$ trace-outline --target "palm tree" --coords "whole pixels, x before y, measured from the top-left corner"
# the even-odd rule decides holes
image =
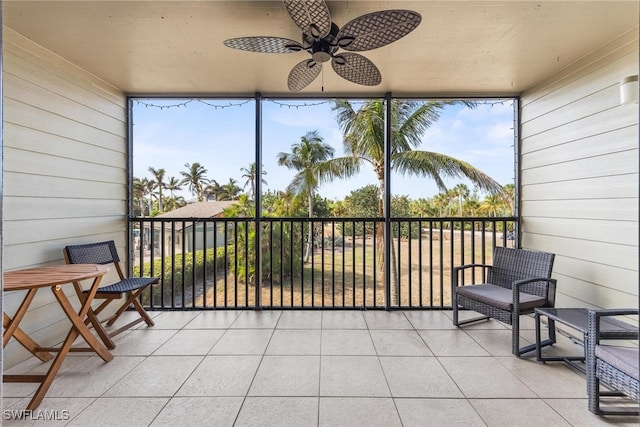
[[[256,186],[256,173],[257,175],[256,167],[256,163],[254,162],[247,168],[243,168],[239,169],[243,172],[242,178],[246,178],[245,184],[242,189],[244,190],[249,184],[251,189],[251,194],[252,200],[255,200]],[[262,177],[262,183],[266,185],[267,181]],[[263,170],[260,175],[267,175],[267,172]]]
[[[300,142],[291,146],[291,153],[285,153],[281,152],[277,156],[278,165],[298,171],[286,190],[297,196],[302,196],[306,195],[308,203],[308,212],[309,218],[313,218],[314,206],[313,201],[315,193],[321,182],[321,173],[322,164],[333,157],[334,151],[333,147],[326,143],[316,130],[307,132],[301,139]],[[304,262],[307,263],[310,255],[313,229],[310,225],[307,245],[305,251]]]
[[[401,175],[413,175],[432,179],[440,189],[446,191],[444,178],[466,177],[480,189],[494,192],[500,190],[500,185],[490,177],[468,163],[440,153],[418,150],[424,133],[432,124],[436,122],[445,106],[458,103],[472,106],[473,104],[463,101],[418,101],[394,99],[390,101],[390,124],[392,132],[390,142],[390,169]],[[342,128],[346,156],[330,160],[322,167],[323,177],[351,177],[359,173],[361,167],[366,164],[372,167],[378,180],[380,195],[385,194],[385,102],[381,100],[366,101],[358,111],[347,100],[335,100],[333,106],[338,122]],[[391,263],[392,303],[397,303],[398,282],[393,245],[391,245],[392,257]],[[379,223],[377,234],[378,245],[383,246],[383,224]],[[382,197],[378,202],[378,211],[380,216],[384,216]]]
[[[144,207],[145,203],[145,199],[146,193],[145,184],[140,178],[134,177],[132,187],[132,193],[133,207],[134,215],[139,215],[144,216],[145,211]]]
[[[157,198],[158,200],[158,209],[160,213],[164,213],[163,206],[163,198],[162,191],[165,186],[164,182],[164,177],[166,172],[164,168],[156,169],[152,167],[149,167],[148,169],[155,179],[156,187],[158,194]]]
[[[228,183],[222,186],[222,191],[220,195],[220,200],[237,200],[242,189],[237,185],[237,181],[230,177]]]
[[[196,196],[198,201],[204,201],[204,188],[209,182],[206,177],[207,169],[198,162],[194,162],[193,164],[186,163],[185,166],[188,170],[180,172],[183,177],[180,184],[187,184],[190,192]]]
[[[209,184],[205,187],[204,191],[206,196],[208,197],[213,194],[215,200],[221,200],[221,194],[223,194],[224,190],[223,186],[218,183],[215,179],[210,179]]]
[[[147,208],[147,214],[151,214],[153,207],[153,196],[155,189],[157,185],[156,182],[145,177],[142,179],[141,183],[143,187],[143,191],[144,195],[148,195],[149,197]]]
[[[181,190],[181,180],[175,177],[170,177],[166,185],[166,189],[170,191],[170,197],[171,209],[175,209],[179,203],[175,195],[175,192]]]

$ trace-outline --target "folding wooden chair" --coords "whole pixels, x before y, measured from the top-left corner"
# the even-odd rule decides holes
[[[87,321],[93,324],[98,334],[108,348],[116,348],[111,338],[143,321],[149,326],[153,326],[154,322],[139,302],[139,296],[148,286],[159,283],[159,278],[151,277],[126,277],[120,265],[120,261],[114,240],[87,244],[65,246],[64,251],[65,260],[69,264],[95,264],[108,265],[113,264],[120,278],[118,282],[105,286],[100,287],[93,300],[102,299],[106,300],[90,312]],[[130,306],[134,306],[140,317],[115,330],[108,333],[99,324],[104,323],[111,327],[116,321]],[[102,320],[97,317],[110,303],[124,297],[125,301],[114,314]],[[82,301],[85,292],[79,283],[73,283],[78,296]]]

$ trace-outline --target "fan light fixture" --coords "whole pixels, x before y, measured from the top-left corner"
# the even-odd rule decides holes
[[[623,78],[620,82],[620,103],[621,105],[638,103],[638,93],[639,89],[638,84],[638,75],[634,75]]]
[[[360,85],[373,86],[380,84],[381,74],[377,67],[367,58],[355,53],[338,53],[339,49],[353,52],[366,51],[387,45],[403,37],[415,29],[421,23],[421,15],[413,11],[400,9],[374,12],[353,19],[340,28],[332,22],[329,10],[324,0],[284,0],[284,5],[293,22],[302,30],[302,43],[286,38],[267,36],[242,37],[225,40],[224,45],[231,48],[252,52],[285,54],[304,51],[310,54],[311,58],[302,61],[293,67],[288,77],[288,87],[290,91],[300,91],[310,84],[321,72],[323,64],[330,61],[335,72],[345,79]]]

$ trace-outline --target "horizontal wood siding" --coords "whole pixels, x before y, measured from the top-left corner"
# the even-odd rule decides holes
[[[638,74],[638,27],[585,57],[560,73],[539,84],[521,96],[521,193],[522,243],[524,247],[549,251],[557,254],[553,275],[558,279],[558,306],[603,307],[638,307],[638,242],[639,164],[638,105],[620,105],[619,82],[623,77]]]
[[[121,252],[125,251],[127,203],[126,176],[127,155],[126,148],[126,97],[119,91],[92,75],[6,28],[3,41],[4,173],[3,225],[4,255],[3,266],[5,270],[64,262],[62,249],[66,244],[115,239]],[[21,326],[46,346],[61,342],[68,327],[68,322],[49,290],[40,290]],[[31,355],[12,341],[4,350],[4,364],[7,369]],[[4,304],[7,311],[13,314],[22,298],[22,292],[5,293]],[[115,272],[110,272],[105,281],[114,279]],[[74,294],[70,285],[67,294]]]

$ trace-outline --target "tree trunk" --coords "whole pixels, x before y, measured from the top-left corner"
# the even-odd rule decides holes
[[[391,227],[389,239],[390,261],[390,280],[389,284],[390,290],[390,298],[389,305],[394,306],[399,305],[399,280],[396,262],[396,252],[394,244],[393,227]],[[384,246],[384,223],[379,223],[377,228],[378,230],[376,238],[377,242],[380,265],[380,270],[383,274],[385,267]],[[379,215],[380,217],[384,217],[384,203],[383,199],[379,199],[378,207]],[[384,197],[384,179],[379,177],[381,196]]]
[[[305,265],[308,262],[312,248],[313,230],[313,225],[312,221],[313,213],[313,196],[310,192],[308,196],[309,214],[309,228],[308,233],[307,244],[305,250],[304,261]]]

